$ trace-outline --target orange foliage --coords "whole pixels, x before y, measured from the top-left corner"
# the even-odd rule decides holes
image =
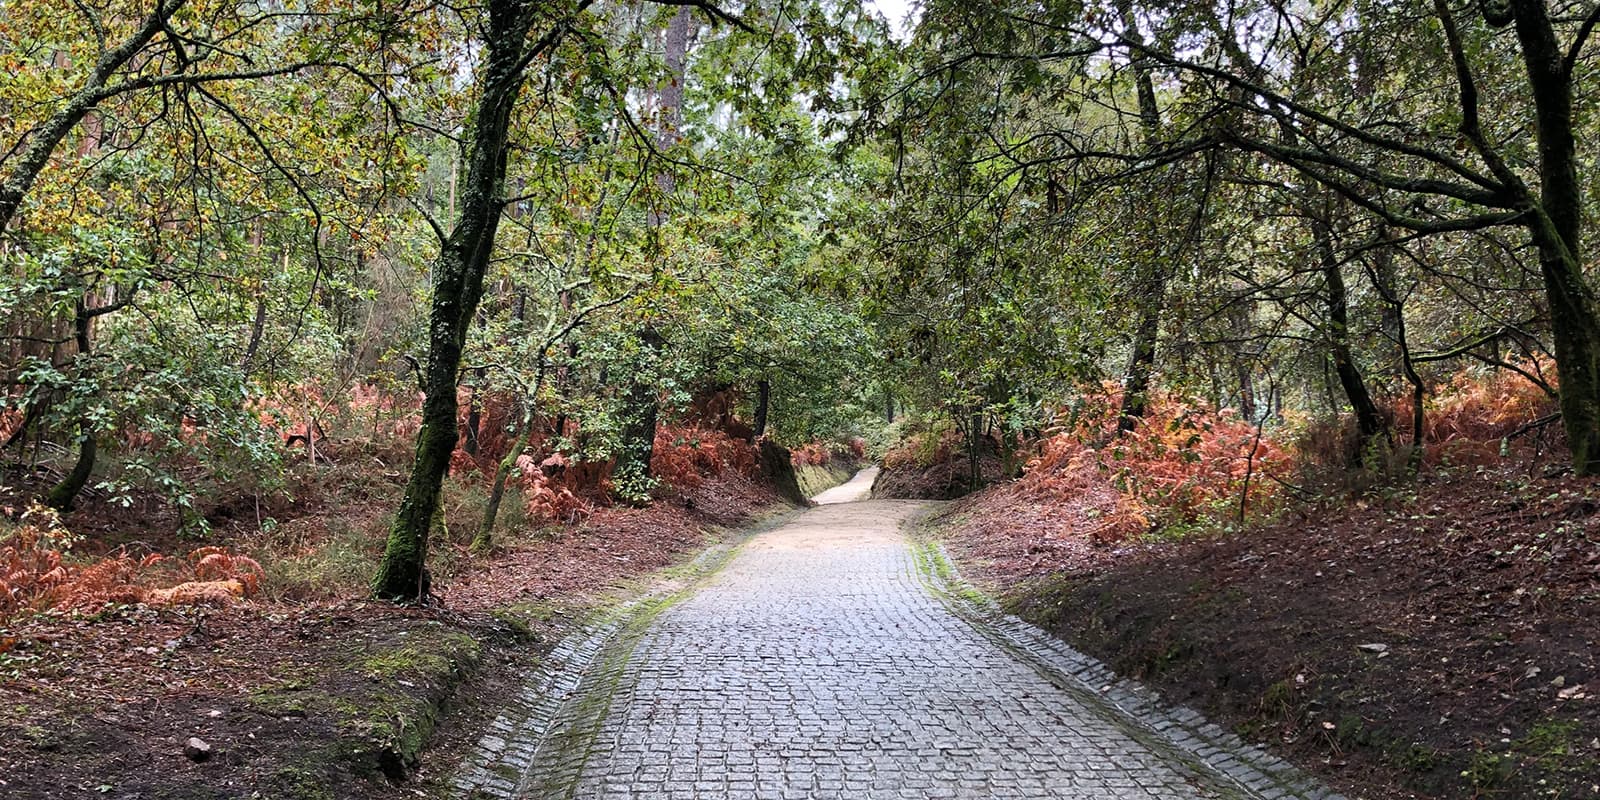
[[[747,476],[754,476],[757,465],[757,450],[750,442],[734,438],[723,431],[691,425],[681,426],[663,426],[657,430],[651,467],[653,475],[675,489],[695,488],[702,485],[705,479],[732,470]]]
[[[201,581],[238,583],[244,589],[240,596],[252,594],[259,590],[265,572],[258,562],[248,557],[230,552],[224,548],[208,546],[196,549],[186,558],[193,570],[195,577]]]
[[[487,392],[475,395],[474,390],[462,386],[458,391],[458,431],[457,448],[452,455],[451,474],[460,474],[475,469],[491,477],[511,448],[513,421],[520,415],[517,398],[513,394],[502,392]],[[479,413],[476,454],[468,454],[464,449],[469,441],[468,424],[475,402]],[[534,449],[541,447],[545,439],[544,430],[549,424],[547,420],[535,418],[529,446]]]
[[[8,440],[21,426],[25,419],[24,414],[20,409],[7,407],[0,407],[0,441]]]
[[[280,439],[292,436],[306,436],[309,425],[307,413],[325,422],[327,417],[347,416],[359,429],[370,431],[371,436],[398,439],[413,437],[420,429],[420,409],[422,397],[419,392],[390,392],[374,384],[358,383],[341,392],[330,392],[314,383],[294,386],[255,401],[254,409],[264,428],[275,431]]]
[[[826,443],[819,441],[813,441],[791,451],[791,461],[796,467],[808,465],[819,466],[827,464],[832,458],[833,454]]]
[[[226,605],[246,596],[248,592],[244,582],[233,579],[184,582],[168,589],[152,589],[145,593],[144,602],[160,605]]]
[[[652,473],[670,491],[697,488],[708,479],[731,471],[753,477],[757,468],[757,453],[753,445],[726,432],[697,425],[664,425],[658,427],[651,465]],[[609,464],[571,461],[560,452],[541,457],[531,452],[519,458],[517,484],[522,492],[527,512],[531,518],[542,522],[571,523],[586,518],[607,502],[606,481]]]
[[[1258,508],[1276,496],[1277,485],[1260,479],[1264,472],[1277,472],[1290,463],[1290,456],[1275,442],[1227,409],[1219,411],[1162,394],[1153,397],[1146,415],[1134,431],[1119,435],[1116,431],[1121,389],[1110,383],[1072,410],[1068,424],[1040,442],[1014,490],[1029,499],[1051,501],[1077,510],[1081,528],[1099,542],[1115,541],[1144,532],[1157,524],[1190,523],[1214,516],[1238,503],[1247,474],[1252,476],[1249,503]]]
[[[882,460],[882,467],[886,470],[909,468],[922,468],[949,461],[954,453],[961,449],[961,436],[955,430],[947,429],[913,433],[887,451]]]
[[[576,494],[562,479],[572,479],[567,471],[568,461],[561,453],[555,453],[541,461],[531,455],[521,455],[517,463],[521,488],[528,515],[534,519],[547,522],[571,523],[593,514],[594,504]]]
[[[863,460],[866,455],[866,441],[860,437],[855,437],[846,442],[814,440],[791,451],[791,461],[794,466],[820,466],[828,464],[838,457],[847,455],[856,460]]]
[[[1486,446],[1491,454],[1498,450],[1498,441],[1522,425],[1556,411],[1556,400],[1531,381],[1509,370],[1495,370],[1486,375],[1473,370],[1463,370],[1435,388],[1425,397],[1423,439],[1431,456],[1447,450],[1473,449],[1473,445]],[[1395,400],[1389,407],[1400,432],[1408,432],[1413,405],[1409,395]],[[1545,376],[1553,386],[1556,380],[1553,365],[1547,362],[1529,362],[1518,366],[1533,374]]]
[[[20,525],[0,544],[0,617],[24,610],[93,608],[108,603],[151,603],[182,605],[231,601],[254,594],[260,587],[264,572],[256,561],[217,547],[201,547],[182,560],[191,578],[167,589],[153,585],[158,581],[172,579],[175,573],[163,565],[178,561],[153,554],[137,560],[123,551],[83,564],[74,564],[66,555],[78,539],[61,526],[58,514],[37,506],[25,514]]]

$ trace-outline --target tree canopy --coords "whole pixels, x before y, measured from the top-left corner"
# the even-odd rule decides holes
[[[1462,368],[1508,372],[1556,397],[1574,472],[1600,471],[1600,313],[1594,296],[1596,1],[1042,2],[927,0],[906,37],[858,2],[495,0],[468,6],[420,0],[82,0],[69,4],[0,0],[0,322],[5,340],[0,418],[7,480],[66,510],[87,490],[112,499],[155,492],[200,532],[208,497],[273,487],[287,458],[314,459],[326,425],[387,416],[415,421],[414,461],[374,592],[407,601],[426,593],[424,566],[445,475],[476,460],[494,494],[479,537],[489,548],[501,491],[530,455],[593,466],[611,497],[640,505],[660,494],[651,459],[661,424],[698,414],[737,434],[788,444],[882,436],[897,407],[952,421],[969,441],[1034,439],[1088,391],[1119,385],[1121,431],[1136,430],[1154,393],[1179,393],[1232,409],[1258,429],[1306,416],[1348,420],[1350,465],[1420,445],[1428,396]]]

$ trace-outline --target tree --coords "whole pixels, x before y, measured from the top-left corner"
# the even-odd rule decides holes
[[[372,587],[380,599],[411,601],[425,599],[425,564],[429,534],[437,514],[440,487],[457,441],[457,377],[467,333],[474,319],[504,206],[504,186],[513,114],[521,91],[536,61],[557,45],[591,2],[582,0],[575,6],[559,9],[553,18],[546,18],[542,5],[526,0],[491,0],[482,12],[480,35],[483,54],[477,73],[478,93],[464,145],[465,172],[455,223],[448,235],[442,235],[434,270],[428,328],[428,356],[422,378],[425,395],[414,463]],[[536,40],[530,35],[539,21],[547,26]]]
[[[369,16],[277,13],[259,8],[168,0],[150,8],[144,3],[73,4],[68,10],[23,3],[9,8],[0,31],[0,51],[10,71],[0,135],[0,254],[5,338],[13,346],[3,372],[11,382],[3,402],[23,405],[26,422],[11,440],[68,438],[78,454],[44,499],[69,509],[83,489],[95,484],[123,502],[136,482],[156,488],[179,508],[185,526],[203,527],[189,483],[170,466],[182,453],[223,459],[244,454],[249,473],[270,481],[273,458],[253,404],[260,390],[245,377],[253,368],[274,367],[288,342],[317,330],[312,298],[340,286],[329,266],[355,248],[378,194],[365,179],[326,180],[327,168],[287,157],[360,159],[372,181],[401,192],[406,185],[393,168],[405,158],[381,132],[346,127],[351,118],[330,107],[317,119],[281,111],[291,90],[303,101],[344,100],[354,83],[370,94],[368,66],[358,61],[328,61],[325,23],[400,76],[408,59],[370,38]],[[98,454],[113,435],[129,436],[135,426],[140,446],[123,448],[117,471],[93,484]],[[236,308],[254,306],[255,318],[232,352]],[[267,309],[271,300],[302,309],[297,318],[269,325]],[[171,336],[177,330],[202,332],[197,340]],[[172,386],[165,381],[187,371],[192,380]]]

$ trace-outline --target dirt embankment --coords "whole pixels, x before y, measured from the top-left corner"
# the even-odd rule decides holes
[[[1524,464],[1436,471],[1414,484],[1382,493],[1290,509],[1273,522],[1238,533],[1181,541],[1102,544],[1074,535],[1074,520],[1049,504],[1018,503],[999,488],[961,502],[937,524],[967,571],[1004,597],[1009,608],[1181,703],[1193,705],[1320,774],[1356,798],[1600,798],[1600,484],[1591,479],[1541,478]]]
[[[782,506],[769,488],[730,472],[646,509],[606,508],[574,527],[508,530],[497,553],[484,561],[467,559],[464,542],[437,542],[441,578],[434,582],[443,604],[411,610],[363,600],[358,587],[321,595],[265,597],[227,608],[158,609],[139,605],[110,605],[91,613],[51,613],[0,624],[0,741],[0,795],[9,798],[268,798],[292,800],[442,796],[444,781],[481,724],[577,616],[605,601],[610,588],[674,563],[738,525]],[[352,518],[376,515],[395,487],[382,487],[364,504],[342,510]],[[367,575],[382,537],[348,556],[352,569]]]
[[[873,497],[883,499],[948,500],[962,497],[974,491],[969,454],[958,446],[960,441],[946,437],[936,446],[918,446],[914,440],[886,455],[872,489]],[[980,485],[991,485],[1013,476],[993,440],[984,439],[979,457]]]

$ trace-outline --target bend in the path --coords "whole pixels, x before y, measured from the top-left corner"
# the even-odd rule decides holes
[[[873,465],[860,470],[850,479],[844,483],[824,491],[810,499],[819,506],[863,501],[870,497],[873,484],[879,472],[879,467]]]

